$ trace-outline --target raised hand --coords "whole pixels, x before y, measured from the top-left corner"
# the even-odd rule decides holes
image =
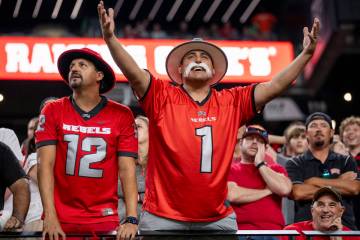
[[[107,12],[105,8],[104,9],[104,5],[103,1],[100,1],[97,7],[99,19],[99,21],[104,39],[108,39],[114,36],[115,23],[114,22],[114,10],[111,8],[109,8]]]
[[[314,53],[317,43],[319,33],[320,29],[320,22],[318,18],[315,18],[312,27],[311,31],[310,33],[308,27],[304,27],[303,30],[304,37],[303,42],[303,47],[306,54],[310,54],[311,55]]]

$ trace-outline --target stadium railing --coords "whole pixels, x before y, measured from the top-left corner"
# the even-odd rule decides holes
[[[236,231],[139,231],[137,235],[136,239],[147,239],[147,237],[154,239],[194,239],[192,240],[201,239],[236,239],[241,236],[245,237],[258,236],[289,236],[291,240],[295,236],[301,235],[297,231],[293,230],[240,230]],[[90,237],[96,237],[97,239],[106,238],[116,238],[116,231],[110,232],[100,232],[78,233],[66,233],[67,238],[70,237],[74,237],[86,239]],[[0,238],[20,238],[33,239],[42,237],[42,232],[0,232]]]

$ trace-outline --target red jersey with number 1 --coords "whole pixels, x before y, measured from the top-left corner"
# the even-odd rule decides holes
[[[90,112],[83,112],[70,97],[66,97],[47,104],[40,115],[38,128],[36,132],[36,141],[37,147],[51,144],[56,145],[56,156],[54,170],[54,201],[58,217],[61,223],[89,224],[119,220],[117,210],[118,199],[117,195],[118,173],[118,156],[137,157],[137,140],[135,136],[134,121],[132,113],[128,108],[103,97],[99,105]]]
[[[238,128],[254,116],[253,86],[245,87],[238,87],[227,90],[218,91],[211,89],[208,96],[201,103],[193,100],[181,86],[175,86],[168,82],[152,78],[148,90],[140,101],[143,108],[150,121],[149,126],[149,152],[146,179],[146,186],[145,201],[143,206],[145,210],[156,215],[181,221],[202,222],[212,222],[227,216],[233,211],[226,201],[227,191],[227,178],[235,147]]]

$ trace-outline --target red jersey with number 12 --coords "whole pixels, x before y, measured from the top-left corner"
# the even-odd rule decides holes
[[[144,206],[145,210],[156,215],[181,221],[204,222],[216,221],[228,215],[233,211],[226,201],[227,191],[227,178],[234,150],[238,128],[254,116],[253,86],[245,87],[238,87],[227,90],[218,91],[211,89],[208,96],[201,103],[193,100],[181,86],[175,86],[168,82],[152,78],[148,90],[140,102],[150,121],[149,126],[149,152],[146,179],[146,189]]]
[[[39,126],[36,132],[36,141],[37,147],[51,144],[56,145],[56,156],[54,170],[54,202],[60,223],[70,223],[87,224],[112,221],[118,221],[117,207],[118,201],[117,193],[118,175],[118,156],[124,156],[137,157],[137,140],[135,136],[134,121],[132,113],[128,108],[103,97],[98,106],[88,113],[83,112],[70,97],[65,97],[54,102],[48,103],[41,113],[39,120]]]

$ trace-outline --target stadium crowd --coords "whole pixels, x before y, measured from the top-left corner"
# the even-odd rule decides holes
[[[285,229],[331,231],[340,230],[347,231],[360,229],[360,116],[352,116],[343,120],[338,129],[334,129],[331,117],[324,112],[316,112],[309,115],[304,122],[290,123],[282,136],[271,135],[265,128],[251,119],[262,110],[265,104],[283,92],[300,73],[311,58],[316,46],[319,21],[315,19],[311,29],[304,28],[304,50],[285,70],[266,83],[217,91],[211,88],[221,80],[226,71],[226,57],[218,47],[200,39],[183,43],[170,52],[166,65],[169,76],[176,85],[156,79],[147,71],[140,69],[116,39],[112,9],[106,10],[101,2],[98,6],[102,35],[115,61],[128,80],[146,116],[133,116],[130,109],[102,96],[115,85],[114,72],[98,53],[88,49],[67,50],[59,58],[58,71],[74,93],[70,97],[46,99],[40,107],[40,114],[29,120],[27,139],[20,145],[12,130],[0,128],[0,210],[0,226],[3,231],[41,231],[52,240],[69,232],[109,231],[117,229],[119,239],[133,238],[138,230],[278,230]],[[272,29],[277,19],[270,20],[272,24],[264,26],[254,17],[252,27],[240,33],[229,24],[219,27],[215,25],[206,30],[199,28],[195,35],[207,39],[247,39],[276,40]],[[170,35],[155,24],[150,28],[147,22],[124,26],[120,36],[124,38],[166,38]],[[184,21],[176,34],[179,38],[191,38]],[[278,238],[257,236],[251,238],[261,240]],[[280,153],[272,148],[274,144],[282,146]],[[356,237],[343,237],[343,239],[356,239]],[[295,239],[306,239],[303,235]],[[338,240],[342,237],[329,237]],[[195,147],[200,142],[201,148]]]

